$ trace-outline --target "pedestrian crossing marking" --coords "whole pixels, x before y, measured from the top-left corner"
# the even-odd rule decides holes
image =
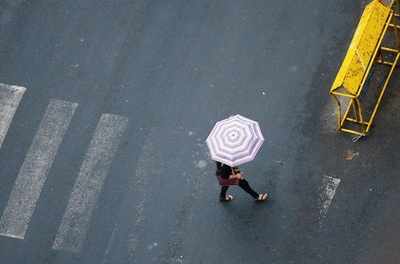
[[[320,197],[322,205],[320,211],[320,215],[322,218],[326,216],[329,208],[335,195],[337,189],[341,181],[341,179],[328,176],[324,176],[323,179],[323,187]]]
[[[49,104],[40,125],[18,174],[16,181],[10,195],[9,200],[0,220],[0,235],[16,238],[23,239],[34,211],[42,189],[59,147],[68,128],[78,104],[70,102],[52,99]]]
[[[128,126],[128,119],[119,115],[107,114],[103,114],[99,121],[82,164],[65,212],[57,234],[53,244],[53,249],[64,250],[72,252],[78,252],[81,250],[90,222],[91,217],[109,170],[123,134]]]
[[[0,148],[1,148],[13,118],[23,96],[26,90],[26,88],[18,86],[4,84],[0,83]]]

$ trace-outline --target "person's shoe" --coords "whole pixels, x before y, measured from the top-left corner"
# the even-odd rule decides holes
[[[260,202],[267,201],[269,197],[269,195],[267,193],[263,193],[258,195],[260,196],[255,200]]]
[[[220,200],[222,202],[228,202],[233,200],[235,198],[231,195],[226,195],[225,197],[221,197]]]

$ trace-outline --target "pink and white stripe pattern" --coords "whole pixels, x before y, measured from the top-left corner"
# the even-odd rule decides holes
[[[240,115],[235,115],[221,121],[217,122],[208,137],[206,142],[213,160],[221,162],[230,166],[238,166],[253,160],[260,149],[264,141],[264,138],[260,129],[258,122],[249,119]]]

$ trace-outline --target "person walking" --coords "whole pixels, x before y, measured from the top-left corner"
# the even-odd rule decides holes
[[[258,122],[238,114],[217,122],[212,129],[206,140],[207,146],[210,152],[210,156],[212,160],[216,161],[217,168],[216,175],[221,186],[220,201],[232,201],[233,195],[226,195],[227,191],[231,185],[237,185],[252,196],[257,201],[265,201],[269,198],[267,193],[258,193],[252,189],[237,167],[243,164],[254,160],[264,141],[260,126]]]
[[[267,193],[258,193],[252,189],[247,181],[243,176],[240,171],[238,167],[231,167],[227,165],[217,161],[216,164],[217,168],[216,173],[217,178],[221,186],[220,197],[220,202],[227,202],[233,200],[234,197],[231,195],[227,195],[227,193],[229,186],[236,185],[240,187],[249,194],[257,201],[266,201],[269,197]]]

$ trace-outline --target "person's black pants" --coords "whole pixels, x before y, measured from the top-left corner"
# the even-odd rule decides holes
[[[238,185],[245,191],[250,194],[253,198],[258,199],[259,195],[259,194],[252,189],[249,184],[245,179],[241,179],[240,181],[239,179],[239,183]],[[225,199],[227,190],[229,189],[229,186],[222,186],[221,188],[220,197],[221,199]]]

